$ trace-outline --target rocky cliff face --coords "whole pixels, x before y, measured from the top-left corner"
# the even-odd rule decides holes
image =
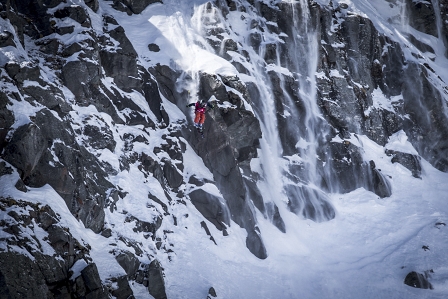
[[[225,236],[233,224],[246,230],[246,246],[259,260],[269,256],[257,217],[268,219],[275,228],[285,233],[285,212],[316,221],[332,221],[336,212],[328,197],[329,193],[346,193],[362,187],[383,198],[393,193],[388,177],[363,155],[364,150],[358,136],[363,135],[384,147],[393,134],[403,131],[419,155],[388,150],[392,160],[409,168],[416,179],[421,177],[420,159],[424,158],[441,171],[448,171],[447,86],[432,66],[433,46],[409,33],[407,48],[363,15],[355,13],[345,4],[304,1],[291,3],[275,1],[212,1],[203,3],[193,11],[198,36],[189,41],[232,69],[232,73],[209,68],[191,70],[176,61],[174,52],[161,38],[145,43],[129,32],[130,22],[145,10],[168,5],[159,1],[63,1],[1,0],[0,160],[2,225],[0,256],[0,292],[12,298],[100,298],[133,296],[129,282],[143,284],[154,298],[166,298],[162,259],[168,261],[176,251],[173,231],[188,215],[187,206],[201,214],[204,231],[214,242],[212,226]],[[102,250],[122,267],[114,277],[102,278],[89,250],[96,245],[73,236],[60,214],[44,203],[42,187],[54,190],[73,218],[105,240]],[[447,45],[447,2],[438,0],[438,8],[426,1],[407,1],[409,23],[415,30],[437,37]],[[203,138],[192,127],[191,112],[185,105],[197,99],[216,101],[217,108],[208,110]],[[123,222],[127,230],[117,232],[114,228]],[[392,8],[397,8],[397,1],[387,1]],[[10,261],[20,259],[20,268]],[[159,59],[163,54],[172,60]]]

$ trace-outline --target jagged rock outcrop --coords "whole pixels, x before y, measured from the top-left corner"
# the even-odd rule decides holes
[[[92,261],[89,255],[90,245],[73,237],[69,228],[60,225],[61,216],[55,213],[50,207],[10,198],[0,197],[0,208],[5,216],[1,221],[2,230],[8,235],[1,240],[4,245],[0,251],[0,272],[2,277],[1,294],[8,294],[10,298],[55,298],[63,296],[87,296],[91,298],[108,298],[108,294],[101,282],[96,265]],[[77,263],[86,265],[75,277],[71,269]],[[43,240],[37,236],[47,235]],[[18,252],[14,248],[20,249]]]

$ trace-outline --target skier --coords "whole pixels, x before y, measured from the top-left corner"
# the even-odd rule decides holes
[[[205,114],[207,107],[207,106],[211,108],[215,108],[215,104],[210,103],[203,100],[200,100],[195,103],[192,103],[185,106],[188,107],[195,106],[195,112],[194,125],[198,130],[201,134],[203,129],[203,124],[205,120]]]

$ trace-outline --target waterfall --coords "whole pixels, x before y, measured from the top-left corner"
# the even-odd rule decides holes
[[[303,218],[307,218],[316,221],[325,221],[333,218],[335,213],[326,194],[321,191],[321,178],[318,172],[318,148],[320,141],[326,134],[326,125],[317,105],[316,97],[317,91],[315,75],[318,62],[318,33],[313,22],[312,8],[307,0],[280,2],[278,6],[287,17],[282,16],[284,25],[280,33],[270,30],[269,26],[281,26],[266,20],[260,13],[262,4],[258,3],[253,6],[246,2],[239,3],[245,14],[231,14],[225,11],[226,3],[217,1],[217,6],[208,2],[195,7],[191,22],[192,31],[186,33],[184,37],[190,45],[186,50],[215,53],[229,60],[239,59],[244,64],[246,72],[237,74],[247,87],[251,107],[246,107],[253,112],[260,121],[261,135],[259,157],[252,161],[249,176],[257,174],[256,185],[263,200],[265,214],[274,224],[275,218],[292,212]],[[192,88],[198,89],[197,71],[201,70],[213,74],[221,75],[222,67],[214,69],[197,60],[188,63],[184,58],[183,69],[191,69]],[[239,52],[232,50],[231,56],[225,51],[229,44],[240,45]],[[215,59],[214,64],[222,65]],[[247,197],[251,196],[249,191]]]
[[[282,11],[290,15],[293,21],[293,26],[286,31],[286,42],[277,40],[268,34],[262,34],[263,40],[253,51],[249,51],[254,71],[250,75],[254,78],[260,94],[260,100],[253,99],[256,106],[254,110],[262,123],[263,139],[261,143],[261,155],[260,160],[264,180],[258,183],[266,203],[273,202],[279,207],[280,214],[288,211],[281,208],[286,204],[289,210],[301,216],[318,221],[328,220],[334,217],[334,211],[329,203],[326,195],[319,189],[320,185],[317,169],[317,151],[319,134],[325,134],[321,115],[316,102],[316,84],[315,75],[319,53],[318,46],[317,33],[311,23],[311,14],[309,5],[306,0],[281,2]],[[261,26],[265,25],[262,21],[257,20]],[[275,55],[269,53],[275,48]],[[268,32],[267,28],[262,32]]]

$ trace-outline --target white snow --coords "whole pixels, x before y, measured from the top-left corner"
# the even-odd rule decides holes
[[[448,223],[448,174],[440,172],[422,159],[422,180],[411,177],[407,169],[398,164],[392,164],[384,152],[385,148],[413,154],[417,154],[402,130],[391,136],[387,145],[383,147],[361,135],[351,137],[350,142],[362,147],[365,160],[374,160],[378,169],[390,180],[393,192],[391,197],[383,199],[361,188],[347,194],[330,194],[331,203],[336,209],[336,218],[330,221],[318,223],[301,218],[287,210],[284,195],[263,185],[262,192],[276,195],[275,201],[286,224],[286,233],[279,232],[260,212],[256,211],[262,238],[267,248],[268,258],[264,260],[257,259],[245,246],[247,232],[232,222],[226,237],[209,222],[207,224],[217,244],[211,241],[199,224],[204,219],[191,203],[171,204],[158,180],[151,175],[146,177],[135,165],[110,177],[111,182],[120,187],[127,194],[116,203],[115,210],[106,209],[106,226],[113,229],[113,236],[108,239],[89,230],[71,214],[62,198],[48,185],[41,188],[31,188],[26,194],[13,188],[19,177],[18,173],[0,176],[0,194],[44,205],[48,203],[61,217],[61,224],[68,227],[75,238],[92,246],[91,255],[104,282],[110,277],[125,274],[110,250],[134,250],[117,241],[118,236],[131,237],[147,251],[139,259],[144,263],[155,257],[160,260],[166,274],[165,279],[168,298],[206,298],[208,290],[212,285],[220,298],[403,298],[446,298],[448,293],[448,227],[437,223]],[[237,75],[236,70],[229,62],[217,56],[207,43],[197,25],[205,0],[164,0],[162,4],[153,4],[140,14],[131,16],[111,8],[112,1],[100,0],[100,12],[112,15],[125,30],[139,56],[141,64],[147,68],[159,63],[169,65],[192,74],[201,70],[212,74]],[[448,82],[448,63],[444,55],[441,41],[410,29],[399,16],[402,12],[399,1],[391,9],[387,0],[334,0],[335,5],[344,3],[349,6],[348,10],[371,18],[378,30],[401,43],[408,59],[415,59],[409,51],[419,51],[406,40],[409,30],[416,38],[428,40],[435,45],[436,57],[434,62],[424,53],[419,53],[444,81]],[[113,125],[110,117],[90,106],[81,108],[73,105],[77,110],[70,113],[73,129],[79,129],[88,115],[93,123],[98,116],[111,128],[118,148],[115,152],[106,150],[95,153],[119,171],[119,157],[125,142],[120,138],[126,133],[145,136],[149,143],[134,143],[133,152],[146,154],[154,159],[170,158],[167,154],[154,154],[153,149],[163,143],[164,130],[155,131],[138,126]],[[160,231],[168,230],[172,231],[163,242],[175,252],[164,252],[156,250],[154,242],[140,233],[132,232],[133,225],[125,221],[130,214],[143,221],[151,221],[163,211],[163,207],[147,198],[149,192],[168,206],[169,213],[177,218],[176,227],[171,216],[165,216]],[[183,157],[185,182],[193,175],[213,182],[213,176],[185,139],[186,147]],[[403,285],[404,277],[411,271],[423,272],[433,270],[431,281],[435,290],[422,290]],[[14,128],[29,122],[31,117],[42,108],[33,106],[27,102],[12,100],[16,119]],[[261,174],[272,169],[262,162],[272,158],[272,165],[277,165],[277,151],[260,153],[250,164],[252,170]],[[374,108],[393,110],[391,103],[399,98],[388,99],[378,90],[373,90]],[[173,122],[185,121],[186,117],[178,107],[163,98],[163,105]],[[152,119],[156,119],[141,94],[134,92],[126,94]],[[23,53],[11,52],[7,47],[0,52],[0,65],[6,61],[23,59]],[[246,30],[246,23],[235,13],[229,15],[235,33]],[[136,283],[130,283],[136,299],[151,298],[146,288]],[[202,186],[205,191],[220,197],[220,192],[212,183]],[[74,279],[86,265],[82,260],[72,267]],[[269,65],[262,68],[290,75],[289,70]],[[259,83],[254,76],[237,74],[243,81]],[[148,52],[149,43],[159,44],[161,52]],[[311,143],[301,138],[296,148],[308,148]],[[27,254],[26,250],[4,246],[0,241],[0,249],[13,250]],[[303,163],[302,158],[296,155],[287,157],[290,162]],[[74,97],[68,89],[64,89],[64,97],[70,102]],[[95,17],[94,22],[96,30],[101,30],[101,21]],[[0,19],[0,28],[11,28],[6,21]],[[339,71],[333,70],[329,76],[343,78]],[[36,237],[43,240],[45,233],[36,229]],[[318,0],[319,4],[328,5],[331,0]],[[276,177],[273,185],[282,183],[280,177]],[[77,140],[81,145],[83,140],[80,135]],[[342,142],[341,138],[335,138],[333,142]],[[105,84],[113,85],[111,81],[104,80]],[[428,246],[430,250],[423,250],[422,246]],[[262,148],[271,148],[266,143]],[[175,194],[167,194],[175,199]]]
[[[401,130],[389,137],[389,141],[385,146],[386,149],[388,149],[405,153],[413,154],[414,155],[418,155],[418,153],[414,148],[410,142],[409,143],[408,138],[406,134],[403,130]]]

